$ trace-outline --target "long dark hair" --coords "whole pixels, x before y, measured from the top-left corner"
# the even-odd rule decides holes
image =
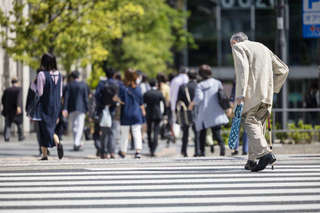
[[[46,71],[56,71],[57,69],[56,57],[52,54],[50,53],[46,53],[42,56],[41,61],[41,66],[40,64],[41,69],[42,69]]]

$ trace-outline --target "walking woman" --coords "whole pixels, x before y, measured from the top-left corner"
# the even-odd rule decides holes
[[[41,68],[44,70],[38,73],[37,80],[37,90],[39,97],[40,95],[39,108],[40,108],[39,113],[41,120],[39,124],[39,135],[40,143],[42,154],[41,160],[48,160],[47,153],[48,148],[53,148],[51,147],[57,146],[57,150],[59,159],[63,158],[63,147],[58,138],[54,133],[60,110],[61,105],[62,89],[62,77],[60,73],[57,69],[57,65],[55,55],[47,53],[42,56],[41,63]]]
[[[142,93],[141,94],[141,89],[137,84],[137,80],[138,76],[135,70],[131,69],[127,69],[125,73],[124,80],[124,85],[120,85],[119,96],[121,104],[122,102],[121,109],[120,122],[121,126],[120,128],[121,132],[120,147],[119,155],[123,158],[125,157],[127,150],[130,128],[131,128],[136,150],[135,158],[141,158],[142,142],[141,130],[141,126],[144,122],[145,111]]]
[[[200,132],[200,156],[205,156],[206,133],[208,128],[211,128],[213,139],[217,140],[220,147],[220,155],[223,156],[225,155],[225,145],[222,139],[221,134],[221,126],[228,123],[228,119],[224,111],[220,105],[218,99],[218,90],[223,89],[222,84],[219,80],[212,78],[212,71],[210,66],[206,65],[202,65],[199,69],[199,74],[202,79],[202,81],[197,85],[195,93],[195,97],[192,103],[190,104],[189,108],[191,111],[195,104],[198,108],[198,112],[196,120],[196,130]]]

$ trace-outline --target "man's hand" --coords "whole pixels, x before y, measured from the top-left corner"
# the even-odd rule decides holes
[[[19,107],[17,107],[17,111],[16,114],[18,115],[22,113],[21,108]]]
[[[67,110],[63,110],[62,113],[63,117],[67,118],[68,116],[68,111]]]
[[[244,103],[244,97],[240,97],[236,98],[236,101],[237,105],[242,104],[240,103]]]

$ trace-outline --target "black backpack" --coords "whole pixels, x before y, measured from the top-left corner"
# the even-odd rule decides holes
[[[114,83],[107,81],[102,89],[101,94],[102,99],[101,101],[104,106],[109,105],[111,105],[115,103],[113,100],[114,96],[118,93],[118,85],[115,83]]]

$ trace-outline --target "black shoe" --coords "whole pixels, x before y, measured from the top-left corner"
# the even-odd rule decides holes
[[[73,148],[74,151],[80,151],[80,147],[82,146],[78,146],[74,145]]]
[[[57,145],[57,148],[58,158],[61,159],[63,158],[64,154],[63,146],[61,142]]]
[[[141,158],[141,154],[140,153],[136,153],[135,156],[136,159],[140,159]]]
[[[3,139],[6,141],[4,142],[9,142],[11,140],[8,138]]]
[[[214,145],[210,146],[210,149],[211,153],[214,153],[214,146],[212,146]]]
[[[48,157],[42,157],[40,160],[42,161],[47,160],[48,160]]]
[[[236,150],[230,154],[233,155],[231,156],[238,155],[239,154],[238,150]]]
[[[21,137],[20,136],[18,140],[21,141],[25,140],[25,138],[26,137],[22,136]]]
[[[121,151],[119,151],[118,154],[121,158],[125,158],[125,154]]]
[[[247,152],[243,152],[242,155],[247,155],[248,153]]]
[[[248,160],[244,168],[247,170],[250,170],[257,166],[257,163],[255,161],[249,160]]]
[[[265,169],[268,164],[273,164],[276,160],[276,159],[273,153],[271,153],[271,152],[261,157],[257,165],[252,169],[250,170],[253,172],[257,172]]]

